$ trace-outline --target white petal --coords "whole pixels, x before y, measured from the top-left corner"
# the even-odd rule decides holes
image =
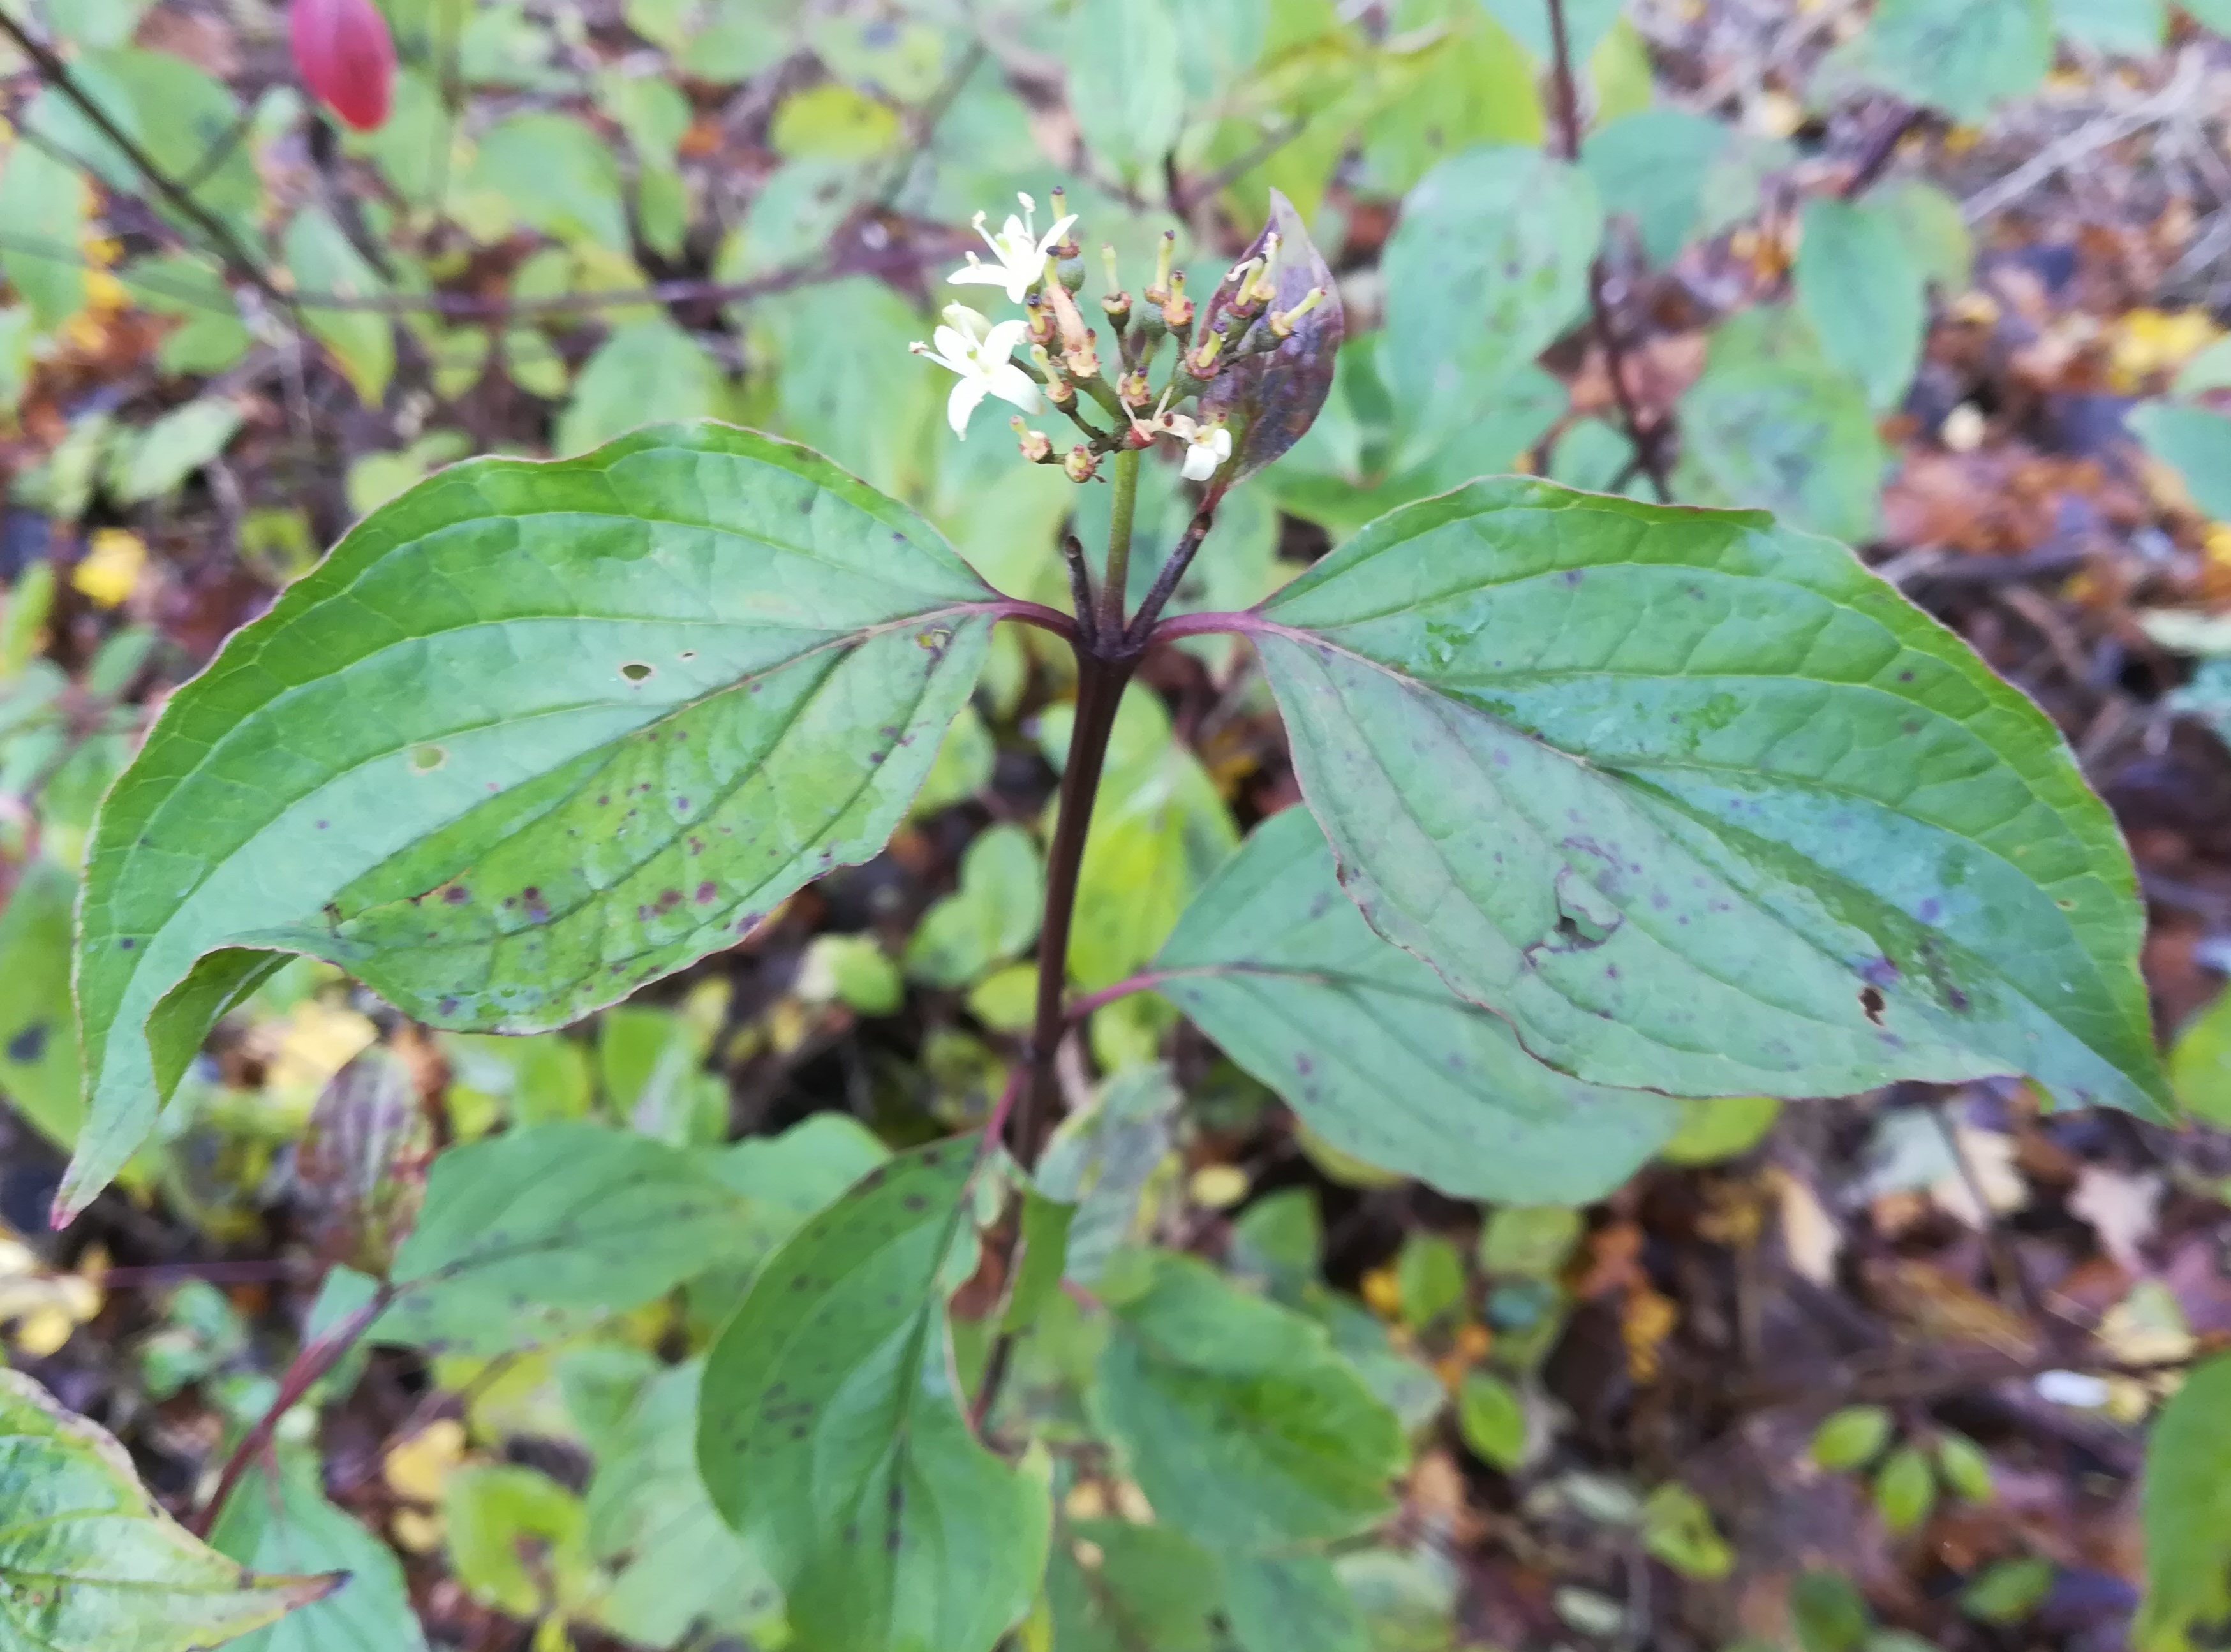
[[[1010,276],[1005,267],[972,264],[951,274],[947,279],[949,284],[959,285],[980,284],[1005,287],[1010,284]]]
[[[950,329],[968,339],[972,344],[980,342],[986,335],[991,325],[987,318],[967,305],[955,302],[946,306],[941,313]]]
[[[980,378],[963,377],[953,388],[948,397],[947,410],[948,423],[958,437],[965,440],[970,416],[986,394],[986,384]]]
[[[1010,269],[1006,289],[1009,301],[1018,304],[1024,302],[1029,289],[1039,278],[1041,271],[1039,263],[1034,263],[1025,269]]]
[[[1028,323],[1021,319],[1009,319],[992,326],[983,339],[980,352],[983,359],[992,362],[1005,361],[1021,343],[1028,332]]]
[[[1041,405],[1038,385],[1018,367],[1009,362],[993,365],[978,382],[986,387],[990,393],[1026,412],[1036,412]]]
[[[1167,415],[1164,419],[1165,428],[1186,442],[1190,442],[1195,436],[1197,429],[1196,423],[1189,416],[1180,413]]]
[[[1181,474],[1187,481],[1205,481],[1213,474],[1218,466],[1217,457],[1205,446],[1196,444],[1188,446],[1181,468]]]
[[[933,339],[935,350],[941,359],[954,371],[966,372],[975,354],[975,343],[951,327],[940,326],[934,330]]]
[[[1026,246],[1032,245],[1032,238],[1021,218],[1011,214],[1003,225],[999,239],[1011,247],[1018,244]]]
[[[1041,257],[1062,242],[1069,228],[1077,221],[1077,214],[1070,214],[1062,217],[1053,224],[1038,245]]]
[[[1233,445],[1232,434],[1228,429],[1217,428],[1209,440],[1216,460],[1219,464],[1230,457]]]

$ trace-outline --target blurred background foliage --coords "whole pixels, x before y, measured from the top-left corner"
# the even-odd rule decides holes
[[[532,1318],[467,1295],[345,1361],[314,1389],[216,1532],[228,1554],[287,1570],[346,1566],[357,1584],[256,1638],[273,1648],[784,1645],[784,1603],[705,1498],[690,1457],[699,1352],[763,1256],[887,1152],[981,1119],[1028,1018],[1051,784],[1067,737],[1066,661],[1012,626],[891,850],[802,894],[748,944],[576,1030],[521,1040],[425,1034],[320,967],[289,966],[226,1021],[121,1188],[60,1236],[42,1216],[80,1116],[68,964],[71,904],[92,812],[159,700],[364,513],[468,454],[573,454],[648,420],[713,415],[795,436],[923,510],[998,586],[1059,603],[1058,532],[1103,526],[1107,495],[1020,462],[992,419],[952,442],[934,372],[909,358],[981,211],[1059,186],[1135,287],[1167,228],[1201,288],[1285,193],[1336,268],[1351,323],[1331,403],[1301,446],[1229,504],[1178,608],[1244,608],[1387,507],[1513,468],[1595,488],[1762,508],[1853,545],[2059,717],[2132,836],[2156,921],[2145,962],[2194,1131],[2041,1115],[2022,1086],[1919,1087],[1796,1111],[1743,1098],[1669,1107],[1649,1165],[1629,1141],[1578,1145],[1562,1172],[1597,1199],[1482,1207],[1372,1171],[1297,1127],[1266,1090],[1145,993],[1096,1013],[1049,1172],[1074,1178],[1073,1275],[1141,1236],[1221,1262],[1207,1288],[1268,1299],[1322,1326],[1330,1360],[1404,1431],[1400,1507],[1371,1540],[1220,1570],[1110,1449],[1091,1373],[1105,1326],[1060,1297],[1024,1352],[1013,1396],[1056,1444],[1057,1558],[1023,1645],[1117,1649],[1797,1645],[1810,1651],[2124,1645],[2137,1601],[2139,1431],[2182,1366],[2231,1335],[2219,1241],[2231,1160],[2231,191],[2222,0],[1568,0],[1564,76],[1545,0],[384,0],[400,59],[389,121],[350,132],[304,98],[265,0],[0,0],[132,145],[0,41],[0,1317],[10,1358],[128,1440],[155,1491],[182,1508],[277,1391],[276,1375],[411,1228],[436,1153],[545,1126],[592,1156],[624,1139],[728,1193],[708,1253],[611,1312]],[[1159,659],[1126,702],[1089,855],[1072,971],[1091,991],[1141,969],[1246,827],[1294,800],[1275,717],[1243,649],[1219,637]],[[2185,1474],[2160,1476],[2142,1645],[2173,1649],[2230,1610],[2231,1412],[2194,1406],[2163,1430]],[[1143,584],[1192,508],[1173,466],[1148,469],[1134,572]]]

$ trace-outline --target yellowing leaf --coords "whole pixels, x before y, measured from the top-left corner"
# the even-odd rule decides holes
[[[384,1463],[384,1477],[389,1488],[399,1498],[422,1504],[437,1504],[449,1473],[462,1460],[466,1438],[463,1423],[453,1418],[440,1418],[390,1450]]]
[[[128,597],[138,583],[146,562],[146,548],[143,539],[128,530],[110,527],[92,533],[87,554],[80,561],[72,575],[72,586],[101,608],[114,608]]]

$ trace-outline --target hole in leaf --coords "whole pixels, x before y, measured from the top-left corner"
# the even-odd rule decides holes
[[[415,747],[411,751],[409,760],[414,771],[424,773],[438,770],[447,763],[449,754],[444,747],[429,745]]]
[[[622,664],[619,668],[622,675],[631,682],[641,682],[652,675],[654,668],[645,662],[630,661]]]
[[[693,661],[697,656],[697,652],[693,649],[682,651],[677,657],[682,662]]]
[[[1878,1026],[1882,1025],[1882,1012],[1885,1005],[1885,1001],[1881,991],[1871,984],[1863,987],[1859,995],[1860,1003],[1870,1022]]]

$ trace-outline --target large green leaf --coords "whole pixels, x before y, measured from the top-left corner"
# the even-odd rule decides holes
[[[2163,401],[2144,403],[2126,414],[2126,423],[2152,456],[2174,469],[2183,481],[2195,506],[2209,518],[2231,521],[2231,417],[2196,403]]]
[[[1588,175],[1534,148],[1511,145],[1473,148],[1438,165],[1412,190],[1382,259],[1387,291],[1387,332],[1379,365],[1398,402],[1413,409],[1474,405],[1489,388],[1523,367],[1566,329],[1585,305],[1588,268],[1601,236],[1601,210]],[[1432,411],[1412,416],[1435,424]]]
[[[140,1484],[122,1447],[98,1426],[63,1410],[39,1384],[19,1372],[0,1369],[0,1652],[192,1652],[250,1632],[329,1594],[344,1582],[343,1574],[261,1577],[209,1548],[165,1514]]]
[[[281,1572],[346,1572],[347,1580],[335,1591],[233,1644],[235,1652],[424,1652],[427,1642],[411,1605],[403,1571],[393,1550],[323,1495],[315,1456],[290,1453],[281,1457],[275,1473],[261,1464],[242,1478],[225,1504],[209,1540],[217,1552],[255,1570]]]
[[[93,1113],[60,1204],[80,1209],[136,1145],[214,1016],[282,952],[312,952],[349,969],[407,1014],[448,1029],[534,1032],[563,1024],[736,939],[812,876],[873,855],[901,817],[973,681],[999,601],[925,522],[806,450],[743,430],[708,424],[650,428],[573,461],[476,461],[432,477],[370,516],[170,701],[99,820],[83,911],[79,969]]]
[[[1701,219],[1706,179],[1712,165],[1734,138],[1728,124],[1686,110],[1660,107],[1646,109],[1607,123],[1588,135],[1582,149],[1582,164],[1597,187],[1607,214],[1632,216],[1646,254],[1654,263],[1667,263],[1680,252]]]
[[[29,143],[16,142],[0,158],[0,221],[9,225],[9,242],[0,248],[0,274],[28,305],[41,331],[54,329],[84,306],[87,287],[80,246],[87,228],[90,188],[81,171]]]
[[[255,223],[265,203],[252,145],[239,139],[239,104],[228,87],[178,54],[122,45],[83,54],[72,63],[78,87],[120,130],[165,165],[199,206],[228,223],[236,236],[253,244]],[[102,181],[121,195],[146,198],[156,211],[194,238],[204,233],[194,221],[147,187],[137,165],[59,89],[48,87],[35,100],[24,124],[69,157],[84,161]]]
[[[1454,995],[1430,967],[1375,935],[1342,892],[1325,838],[1306,810],[1290,809],[1262,823],[1204,890],[1154,963],[1161,991],[1255,1076],[1278,1091],[1313,1129],[1345,1153],[1419,1178],[1455,1197],[1529,1203],[1586,1203],[1619,1184],[1672,1134],[1680,1116],[1664,1096],[1581,1084],[1527,1056],[1504,1020]]]
[[[976,1442],[956,1400],[941,1281],[948,1255],[963,1236],[976,1143],[969,1138],[922,1147],[870,1172],[841,1202],[812,1219],[768,1262],[708,1357],[700,1413],[697,1461],[715,1506],[760,1555],[792,1603],[791,1625],[802,1652],[984,1652],[1031,1607],[1046,1558],[1051,1513],[1047,1491]]]
[[[1533,1055],[1589,1081],[1689,1094],[1838,1094],[1904,1078],[2028,1073],[2067,1103],[2169,1109],[2134,957],[2142,924],[2128,853],[2056,731],[2033,705],[1834,544],[1777,528],[1762,515],[1659,507],[1504,478],[1395,510],[1269,600],[1251,623],[1287,723],[1302,788],[1341,861],[1342,883],[1379,932],[1428,960],[1457,991],[1508,1016]]]
[[[1062,1652],[1213,1652],[1221,1643],[1213,1626],[1222,1584],[1215,1558],[1167,1525],[1136,1525],[1116,1520],[1089,1520],[1069,1523],[1054,1550],[1045,1589],[1055,1646]]]
[[[2193,1631],[2231,1617],[2231,1358],[2218,1357],[2193,1370],[2156,1422],[2148,1442],[2141,1487],[2147,1590],[2131,1637],[2139,1652],[2187,1652],[2196,1644],[2215,1644],[2213,1634],[2195,1640]]]
[[[714,1177],[706,1156],[582,1120],[538,1125],[449,1149],[432,1166],[418,1223],[397,1252],[390,1279],[399,1294],[372,1329],[373,1338],[438,1350],[491,1353],[572,1333],[601,1316],[637,1306],[704,1269],[748,1233],[745,1200]]]
[[[1387,1488],[1406,1455],[1401,1426],[1316,1322],[1240,1289],[1194,1257],[1138,1250],[1103,1277],[1103,1289],[1117,1322],[1099,1365],[1092,1404],[1160,1520],[1213,1548],[1248,1554],[1348,1534],[1379,1519],[1391,1508]]]

